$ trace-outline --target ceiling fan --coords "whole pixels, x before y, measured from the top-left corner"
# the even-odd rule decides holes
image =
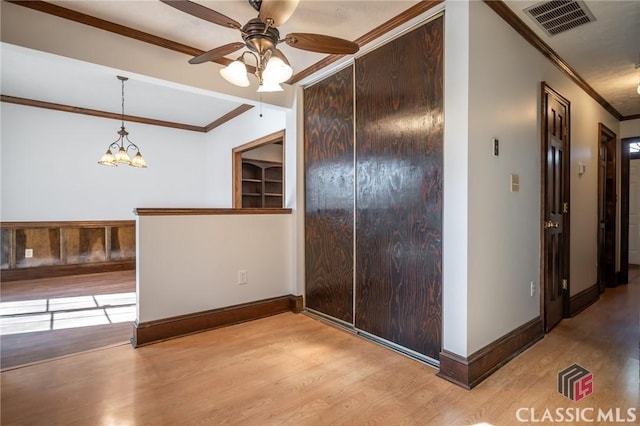
[[[192,58],[189,63],[198,64],[218,59],[244,48],[250,49],[241,54],[239,58],[220,71],[223,78],[235,85],[245,87],[249,84],[244,56],[248,54],[256,59],[255,73],[259,84],[258,92],[281,91],[280,84],[288,80],[293,72],[286,57],[277,45],[283,42],[292,47],[313,52],[333,54],[352,54],[358,51],[359,47],[356,43],[343,39],[326,35],[307,33],[289,33],[281,40],[278,28],[290,18],[298,5],[299,0],[248,0],[251,6],[258,12],[258,16],[250,20],[243,26],[236,21],[214,10],[188,0],[160,0],[164,3],[181,11],[210,22],[240,31],[243,42],[234,42],[213,49]]]

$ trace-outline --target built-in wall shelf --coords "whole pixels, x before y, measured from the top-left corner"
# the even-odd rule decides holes
[[[246,159],[242,159],[242,208],[283,208],[283,172],[282,163],[271,162],[267,161]]]
[[[0,281],[8,281],[119,270],[134,269],[136,252],[135,235],[135,221],[71,221],[67,222],[0,222]]]

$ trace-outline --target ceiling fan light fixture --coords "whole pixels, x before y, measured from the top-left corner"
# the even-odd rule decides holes
[[[220,73],[225,80],[237,86],[242,87],[247,87],[250,83],[247,76],[247,72],[245,64],[242,59],[238,59],[219,71]]]
[[[263,77],[264,81],[273,82],[277,84],[286,82],[293,74],[293,69],[280,58],[277,56],[272,56],[268,61],[265,69],[263,73]]]
[[[234,20],[216,11],[189,0],[180,1],[168,0],[160,0],[165,4],[188,14],[224,27],[240,30],[243,42],[229,43],[200,54],[189,60],[192,65],[221,59],[228,55],[245,47],[250,50],[243,52],[238,59],[219,71],[222,77],[229,82],[237,86],[246,87],[250,85],[244,60],[246,54],[252,55],[256,61],[254,74],[259,84],[258,92],[284,90],[279,85],[289,80],[293,74],[293,70],[286,57],[276,46],[280,43],[285,43],[291,47],[312,52],[337,55],[355,54],[359,49],[359,45],[351,41],[332,36],[312,33],[291,33],[282,38],[278,28],[290,18],[301,0],[249,0],[249,2],[259,13],[258,17],[251,19],[243,26]]]

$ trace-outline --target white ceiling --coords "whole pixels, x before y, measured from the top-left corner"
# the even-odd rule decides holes
[[[610,0],[588,1],[584,2],[597,20],[553,36],[549,36],[526,15],[523,10],[541,1],[509,1],[505,3],[546,43],[601,95],[624,116],[640,114],[640,96],[636,90],[640,80],[640,70],[636,70],[635,66],[640,60],[640,0],[628,0],[622,1]]]
[[[5,95],[66,105],[117,113],[121,112],[121,81],[115,77],[121,75],[130,78],[125,83],[125,114],[203,127],[241,105],[240,101],[222,98],[215,93],[163,81],[158,81],[152,78],[73,59],[2,43],[0,53],[2,58],[1,69],[1,93]]]
[[[235,92],[233,96],[195,88],[58,56],[35,51],[3,43],[1,53],[1,94],[114,112],[120,112],[120,83],[114,75],[123,74],[131,78],[125,85],[127,114],[200,126],[205,126],[243,103],[256,104],[254,94],[244,99]],[[537,1],[506,1],[512,10],[602,96],[624,116],[640,114],[640,96],[636,93],[640,72],[633,67],[640,59],[640,1],[585,1],[596,18],[595,22],[552,37],[547,36],[521,11]],[[241,39],[238,31],[213,24],[186,14],[155,0],[85,0],[81,1],[51,1],[57,5],[178,42],[205,51]],[[353,41],[414,5],[418,1],[342,1],[302,0],[291,19],[279,28],[282,39],[289,32],[304,32],[326,34]],[[258,15],[246,0],[196,1],[242,23]],[[296,74],[327,56],[289,47],[282,43],[279,47],[288,57]],[[220,67],[210,63],[188,67]],[[102,31],[86,26],[86,32]],[[190,57],[183,54],[185,64]],[[256,91],[254,87],[242,90]]]

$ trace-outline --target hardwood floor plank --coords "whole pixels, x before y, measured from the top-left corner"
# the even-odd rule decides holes
[[[54,330],[0,335],[0,368],[5,369],[67,355],[128,342],[132,336],[133,328],[132,321],[127,322]],[[103,296],[109,294],[128,293],[135,292],[135,271],[120,271],[114,272],[50,278],[7,282],[1,282],[0,302],[12,302],[43,299],[47,299],[49,308],[53,299],[86,296]],[[9,316],[3,315],[3,320]]]
[[[118,293],[135,291],[135,270],[80,275],[6,282],[0,282],[0,300],[4,302],[20,300],[28,300],[35,299],[92,295],[101,294]]]
[[[409,425],[442,425],[488,423],[494,425],[517,424],[516,413],[518,409],[534,410],[539,418],[545,409],[592,408],[603,410],[637,408],[639,399],[638,364],[640,278],[637,274],[630,284],[606,290],[599,300],[574,318],[564,320],[542,340],[511,361],[470,392],[437,377],[434,369],[371,342],[302,314],[287,313],[134,349],[129,346],[120,346],[80,354],[1,373],[1,424],[94,425],[102,424],[189,425],[324,425],[328,424]],[[576,403],[557,393],[557,373],[575,362],[593,372],[594,392]]]

